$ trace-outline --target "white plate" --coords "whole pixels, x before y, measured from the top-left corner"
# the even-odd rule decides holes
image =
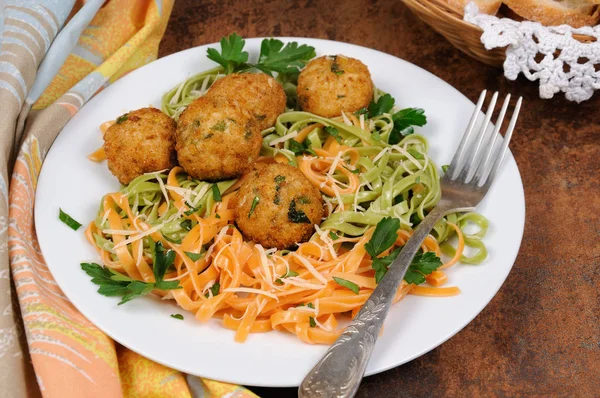
[[[79,265],[82,261],[99,261],[99,256],[84,238],[83,229],[73,232],[57,219],[59,206],[76,219],[86,224],[94,218],[102,195],[119,190],[119,185],[105,165],[90,162],[85,156],[103,144],[98,125],[130,110],[152,105],[159,107],[162,94],[190,75],[213,67],[214,63],[206,58],[206,45],[160,59],[131,73],[110,86],[85,105],[66,126],[52,147],[43,165],[36,195],[35,218],[40,245],[50,270],[60,287],[81,313],[117,342],[155,361],[190,374],[233,383],[258,386],[297,386],[307,372],[326,350],[325,346],[304,344],[294,336],[277,331],[251,335],[245,344],[234,343],[234,333],[221,327],[217,320],[203,325],[187,313],[183,322],[168,316],[173,313],[186,313],[174,304],[147,297],[117,307],[118,299],[101,296]],[[367,375],[378,373],[409,361],[435,348],[466,326],[488,303],[497,292],[511,269],[520,245],[524,224],[524,193],[519,172],[513,157],[509,154],[494,186],[477,209],[489,218],[490,228],[485,240],[489,248],[489,258],[480,266],[458,265],[448,272],[450,285],[459,285],[461,295],[447,298],[408,297],[392,308],[367,369]],[[282,38],[284,42],[293,40],[314,46],[319,54],[342,54],[357,58],[368,65],[376,86],[392,94],[398,106],[425,108],[429,124],[418,130],[430,140],[432,157],[438,165],[448,164],[475,106],[451,86],[423,69],[387,54],[350,44],[312,39]],[[248,39],[245,45],[251,56],[257,57],[261,39]]]

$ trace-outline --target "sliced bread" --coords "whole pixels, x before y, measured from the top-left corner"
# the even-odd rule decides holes
[[[516,13],[525,19],[539,22],[547,26],[554,26],[563,24],[567,24],[576,27],[597,25],[600,16],[600,12],[599,8],[600,0],[503,0],[505,4],[509,7]]]

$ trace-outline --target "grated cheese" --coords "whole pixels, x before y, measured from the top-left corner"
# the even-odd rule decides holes
[[[237,292],[248,293],[252,293],[266,296],[274,299],[277,301],[279,301],[278,297],[274,294],[260,289],[241,287],[237,287],[239,288],[230,288],[224,289],[224,292],[239,293]]]
[[[353,125],[349,118],[346,116],[345,112],[342,111],[342,118],[345,124],[349,126],[351,126]]]
[[[324,289],[327,285],[322,285],[310,283],[303,279],[298,277],[288,277],[282,279],[282,283],[309,289],[320,290]]]
[[[309,261],[295,253],[293,253],[293,257],[297,259],[302,263],[307,270],[318,280],[324,284],[326,285],[327,284],[327,280],[319,273]]]
[[[298,132],[294,130],[294,131],[291,132],[281,137],[274,140],[269,143],[269,146],[275,146],[280,143],[282,143],[288,140],[289,139],[296,137],[298,134]]]

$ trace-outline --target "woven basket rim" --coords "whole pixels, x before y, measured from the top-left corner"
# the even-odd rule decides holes
[[[483,29],[478,26],[465,21],[461,18],[459,14],[455,12],[450,12],[447,10],[442,8],[439,4],[440,0],[401,0],[405,3],[411,3],[413,7],[422,8],[422,11],[426,12],[427,11],[432,12],[431,7],[435,7],[435,12],[440,12],[446,14],[445,16],[450,18],[456,23],[460,24],[464,28],[475,30],[483,34]],[[571,36],[577,40],[589,41],[589,39],[595,39],[592,41],[596,41],[595,37],[583,34],[576,33]],[[600,6],[597,11],[600,12]],[[501,17],[504,18],[509,19],[511,18],[505,17]],[[452,8],[449,5],[448,8]]]

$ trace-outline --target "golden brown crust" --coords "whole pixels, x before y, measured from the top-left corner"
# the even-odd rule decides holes
[[[206,96],[213,98],[217,102],[226,101],[243,111],[247,111],[254,120],[256,127],[262,130],[272,127],[275,123],[277,117],[285,111],[286,101],[286,95],[281,85],[274,78],[263,73],[240,73],[236,74],[231,74],[217,80],[211,87]]]
[[[323,214],[323,205],[320,192],[297,168],[283,164],[270,164],[253,170],[242,184],[236,196],[235,203],[236,223],[246,238],[262,245],[267,248],[275,247],[279,249],[289,248],[298,243],[307,241],[314,232],[314,224],[320,224]],[[303,213],[307,219],[302,217]]]
[[[181,115],[177,125],[176,149],[178,161],[188,174],[198,179],[213,181],[239,177],[251,170],[254,163],[258,158],[262,142],[262,135],[247,113],[243,113],[235,104],[224,100],[218,104],[211,98],[207,96],[195,99]]]
[[[324,56],[312,60],[300,74],[298,80],[297,93],[300,106],[303,110],[325,117],[333,117],[340,116],[342,112],[353,112],[368,106],[373,97],[373,83],[368,69],[361,61],[341,55],[335,56]]]
[[[504,0],[504,3],[508,6],[516,13],[525,19],[542,23],[543,25],[550,26],[565,24],[575,27],[592,26],[596,24],[600,17],[600,11],[594,4],[600,3],[596,0],[590,0],[586,2],[568,2],[570,1],[559,2],[552,0]]]
[[[156,108],[144,108],[132,111],[120,117],[116,123],[109,127],[104,135],[105,142],[104,146],[109,170],[123,184],[128,184],[135,178],[145,173],[172,168],[175,164],[174,152],[176,124],[174,120]]]

